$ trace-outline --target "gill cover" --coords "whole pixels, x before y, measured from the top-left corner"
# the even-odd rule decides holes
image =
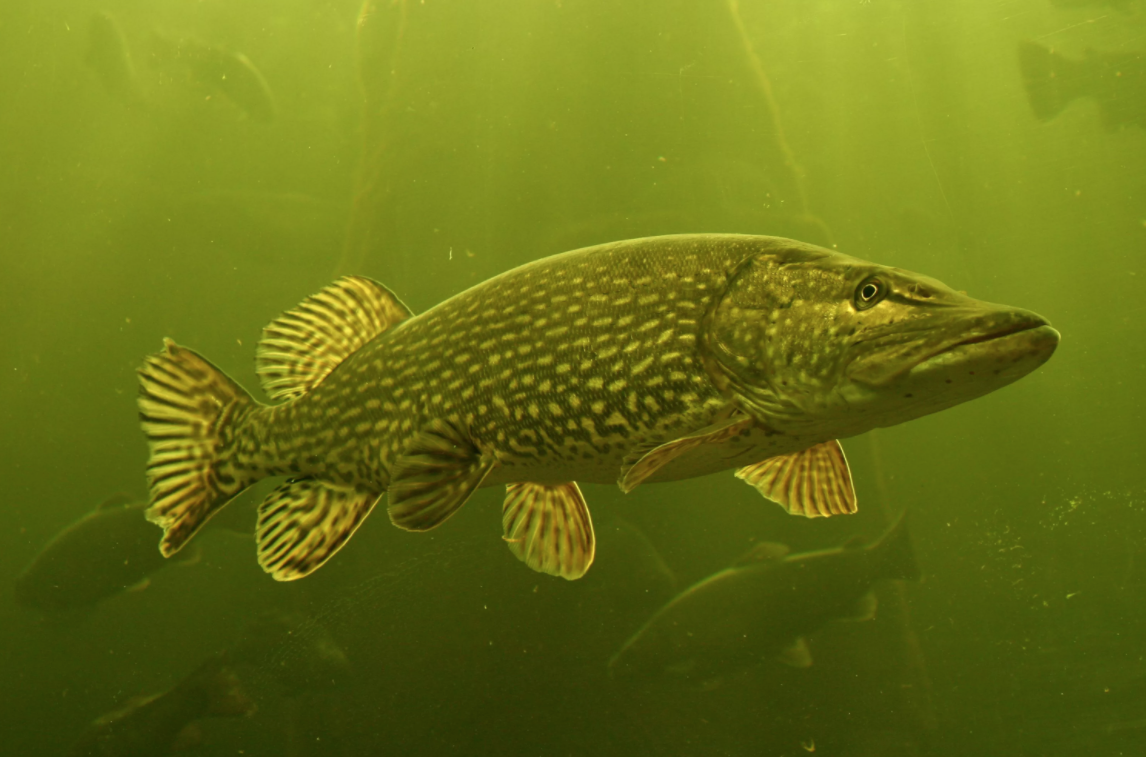
[[[843,322],[842,306],[850,307],[850,278],[854,278],[850,258],[802,243],[790,242],[786,247],[747,258],[733,275],[724,294],[712,311],[706,346],[715,380],[753,416],[778,426],[805,416],[819,404],[819,396],[833,387],[845,352],[837,347]]]

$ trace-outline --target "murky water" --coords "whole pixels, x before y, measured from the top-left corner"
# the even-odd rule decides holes
[[[0,519],[0,720],[4,754],[67,754],[93,720],[176,686],[223,649],[235,683],[258,711],[245,717],[207,717],[179,698],[173,732],[131,752],[120,740],[81,754],[163,754],[178,745],[204,755],[532,754],[537,755],[1135,755],[1146,749],[1146,664],[1142,657],[1146,568],[1146,491],[1142,462],[1146,245],[1146,3],[1054,0],[715,0],[711,2],[568,0],[340,0],[105,2],[7,0],[0,15],[0,456],[6,493]],[[786,236],[933,276],[978,298],[1036,310],[1063,334],[1054,359],[1013,386],[935,415],[845,440],[860,505],[857,515],[811,520],[789,516],[728,473],[634,490],[586,484],[597,533],[597,562],[574,583],[528,571],[501,544],[497,490],[485,489],[433,534],[403,533],[377,511],[327,567],[297,583],[276,583],[258,568],[251,531],[263,487],[195,541],[199,552],[89,606],[47,614],[16,600],[16,578],[54,536],[118,491],[145,500],[147,448],[138,424],[136,367],[168,337],[199,350],[246,387],[257,387],[253,357],[262,326],[344,273],[381,280],[417,313],[500,272],[553,253],[617,239],[683,232],[732,232]],[[874,620],[826,625],[809,637],[810,668],[766,658],[715,678],[676,671],[631,681],[609,675],[608,660],[674,594],[735,562],[754,542],[784,542],[798,552],[877,537],[905,509],[923,581],[880,583]],[[53,589],[133,558],[137,537],[105,531],[99,550],[65,562]]]

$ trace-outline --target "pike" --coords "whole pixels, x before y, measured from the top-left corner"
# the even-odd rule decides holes
[[[165,692],[148,696],[133,697],[120,709],[101,716],[89,725],[67,753],[69,757],[161,757],[197,745],[201,736],[196,724],[199,720],[211,717],[250,717],[257,709],[255,702],[250,699],[232,668],[226,653],[213,655],[186,677]]]
[[[872,586],[886,580],[917,580],[920,576],[903,514],[883,537],[868,545],[854,538],[840,547],[790,555],[787,546],[761,541],[731,566],[696,583],[662,606],[623,646],[609,663],[610,672],[618,677],[676,674],[703,680],[717,678],[771,658],[800,668],[812,664],[806,637],[831,622],[842,620],[869,620],[875,617],[877,599]]]
[[[260,505],[257,529],[258,563],[277,580],[296,580],[318,569],[343,546],[385,494],[392,523],[408,531],[427,531],[446,521],[479,488],[505,484],[502,533],[512,553],[534,570],[575,580],[588,570],[596,550],[591,518],[577,482],[618,483],[625,493],[644,483],[684,479],[729,469],[792,514],[813,517],[855,512],[856,500],[847,461],[838,440],[942,410],[1012,383],[1049,359],[1060,337],[1045,319],[1031,312],[975,300],[925,276],[870,263],[786,238],[706,234],[654,237],[605,244],[544,258],[499,275],[415,316],[386,287],[364,277],[346,276],[269,324],[257,349],[256,366],[263,388],[279,404],[262,405],[206,359],[170,340],[140,368],[140,415],[150,449],[148,519],[164,528],[160,551],[173,556],[227,501],[264,476],[289,477]]]
[[[17,603],[27,608],[39,610],[49,616],[65,616],[95,607],[99,602],[124,592],[142,589],[149,585],[151,576],[168,565],[176,564],[176,560],[167,560],[156,552],[153,540],[156,528],[144,518],[145,502],[137,502],[127,495],[116,495],[107,499],[96,508],[55,535],[41,550],[16,579],[14,592]],[[198,559],[198,550],[189,549],[179,555],[178,563],[191,564]]]

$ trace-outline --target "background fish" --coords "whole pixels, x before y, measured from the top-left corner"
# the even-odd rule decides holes
[[[97,509],[64,529],[49,542],[17,578],[15,588],[17,602],[27,608],[40,610],[49,614],[93,607],[98,602],[130,589],[144,587],[152,574],[166,566],[166,561],[156,554],[154,543],[155,529],[144,517],[147,502],[133,502],[129,495],[115,495],[99,505]],[[197,552],[190,552],[181,562],[197,559]]]
[[[145,518],[146,502],[135,502],[130,495],[116,494],[100,504],[96,509],[65,528],[50,540],[16,579],[15,594],[17,602],[24,607],[57,616],[90,609],[100,602],[123,592],[147,588],[152,575],[170,563],[155,554],[155,527]],[[238,502],[210,524],[212,530],[221,529],[249,536],[253,533],[255,521],[253,509]],[[191,565],[199,560],[200,550],[191,550],[173,562],[178,565]]]
[[[1146,60],[1141,53],[1106,53],[1087,50],[1082,59],[1073,59],[1033,42],[1024,42],[1019,44],[1019,61],[1025,89],[1036,117],[1044,121],[1054,118],[1076,99],[1091,98],[1097,103],[1103,124],[1109,129],[1130,125],[1146,128]]]
[[[584,575],[596,553],[591,518],[576,482],[617,483],[626,493],[643,482],[681,479],[729,469],[790,512],[814,517],[855,511],[851,474],[837,439],[933,413],[1011,383],[1049,359],[1059,335],[1035,313],[974,300],[926,277],[869,263],[793,240],[735,235],[682,235],[623,241],[553,256],[502,274],[416,316],[381,284],[358,277],[343,278],[266,327],[256,363],[265,391],[283,404],[265,407],[201,356],[170,341],[140,369],[140,414],[150,447],[151,520],[163,527],[162,553],[174,555],[225,502],[266,475],[291,476],[259,508],[259,564],[280,581],[305,577],[336,553],[388,491],[390,520],[406,530],[427,531],[448,519],[479,487],[506,484],[502,533],[512,552],[533,569],[571,579]]]
[[[868,546],[848,545],[839,548],[789,555],[782,545],[762,543],[740,559],[738,563],[695,584],[671,600],[635,633],[609,663],[612,673],[622,676],[674,673],[704,680],[774,659],[799,667],[812,664],[805,637],[833,620],[873,618],[877,602],[871,586],[881,580],[916,580],[919,574],[903,517],[880,540]]]
[[[256,707],[243,690],[238,678],[228,665],[225,656],[218,655],[212,657],[168,691],[152,696],[136,698],[123,708],[103,716],[96,720],[71,748],[68,757],[159,757],[172,753],[192,722],[207,717],[239,717],[253,714]]]
[[[168,70],[184,72],[190,80],[223,95],[254,121],[268,123],[274,120],[276,112],[274,96],[262,73],[245,54],[190,38],[173,41],[156,32],[151,36],[153,51],[151,58],[153,64]]]

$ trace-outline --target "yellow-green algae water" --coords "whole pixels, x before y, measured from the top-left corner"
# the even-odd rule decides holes
[[[706,1],[490,0],[93,3],[8,0],[0,10],[0,449],[5,494],[0,512],[0,752],[13,755],[106,754],[307,755],[1138,755],[1145,749],[1146,485],[1142,478],[1143,297],[1146,247],[1145,2],[808,0]],[[586,484],[599,545],[592,570],[572,583],[529,571],[500,543],[499,491],[482,489],[453,519],[428,535],[396,530],[379,510],[321,572],[281,584],[259,570],[250,533],[260,492],[231,506],[228,522],[195,538],[199,553],[88,606],[43,612],[16,593],[17,578],[55,535],[119,491],[144,500],[147,448],[138,424],[136,367],[168,337],[199,350],[244,385],[256,387],[253,354],[263,325],[342,274],[381,280],[416,313],[510,268],[569,248],[679,231],[784,235],[933,276],[980,299],[1028,308],[1048,318],[1064,337],[1052,361],[1013,386],[938,414],[846,440],[860,512],[828,519],[793,518],[728,473],[635,489]],[[826,625],[809,636],[810,668],[766,658],[715,677],[684,667],[636,680],[610,675],[609,660],[662,604],[766,540],[806,551],[878,536],[905,509],[922,582],[880,583],[874,620]],[[144,734],[149,710],[89,749],[79,742],[92,720],[164,691],[177,714],[172,734],[200,712],[180,696],[222,655],[241,696],[189,729],[129,751],[124,733]],[[137,532],[104,530],[100,549],[66,555],[50,586],[57,591],[136,556]]]

